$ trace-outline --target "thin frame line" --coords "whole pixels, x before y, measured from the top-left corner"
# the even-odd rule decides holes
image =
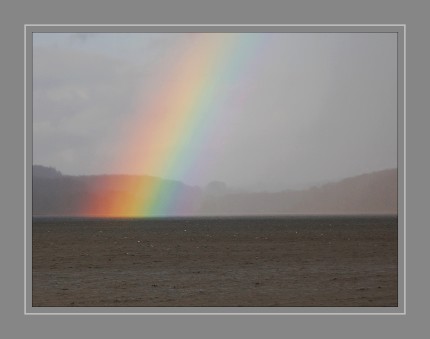
[[[24,314],[27,315],[405,315],[406,313],[406,24],[296,24],[210,24],[24,24],[24,51],[25,55],[24,62],[24,145],[24,232],[25,239],[24,244]],[[33,313],[27,312],[27,307],[26,303],[27,299],[27,273],[26,259],[27,249],[27,181],[26,177],[27,157],[27,98],[27,54],[26,50],[27,38],[27,27],[43,27],[75,27],[79,26],[98,27],[157,27],[220,27],[224,26],[237,27],[331,27],[388,27],[403,27],[403,54],[404,58],[403,63],[403,131],[403,157],[404,165],[403,185],[404,191],[403,198],[403,232],[404,238],[403,259],[404,283],[403,300],[404,304],[402,313],[395,312],[391,313],[235,313],[149,313],[64,313]]]

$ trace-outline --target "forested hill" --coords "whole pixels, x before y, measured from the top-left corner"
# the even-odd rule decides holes
[[[178,199],[184,199],[180,211],[174,211],[173,215],[261,215],[284,214],[397,214],[397,169],[390,169],[361,175],[304,190],[289,190],[277,192],[250,192],[234,193],[223,183],[217,183],[216,188],[213,183],[204,189],[179,182],[148,176],[95,175],[91,176],[71,176],[62,174],[54,168],[35,165],[33,169],[33,215],[53,215],[76,216],[82,215],[85,202],[95,198],[101,205],[105,201],[127,199],[132,198],[135,193],[129,188],[136,186],[138,182],[140,187],[151,186],[155,184],[168,188],[167,191],[174,192]]]

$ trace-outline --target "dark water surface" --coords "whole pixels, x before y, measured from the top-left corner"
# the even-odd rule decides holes
[[[285,230],[297,230],[307,234],[311,234],[320,231],[338,232],[348,234],[359,232],[371,232],[376,228],[397,229],[397,216],[279,216],[272,216],[268,217],[197,217],[145,218],[92,218],[70,217],[33,217],[33,231],[36,232],[42,228],[54,227],[59,231],[65,230],[73,232],[93,232],[92,228],[115,227],[125,228],[147,232],[158,232],[167,231],[171,232],[187,230],[194,232],[230,233],[235,232],[267,232]]]
[[[32,248],[33,262],[33,306],[397,306],[397,240],[398,229],[396,216],[289,216],[285,217],[178,218],[118,219],[86,218],[34,217],[32,226],[33,244]]]

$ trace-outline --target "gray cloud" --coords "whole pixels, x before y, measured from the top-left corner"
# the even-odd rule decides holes
[[[72,33],[70,36],[70,38],[72,42],[77,41],[84,43],[93,35],[89,33]]]
[[[115,135],[121,128],[123,119],[132,112],[137,85],[140,80],[140,71],[129,64],[100,55],[55,48],[35,48],[34,53],[35,64],[34,69],[34,141],[34,163],[47,163],[62,169],[66,173],[75,174],[93,172],[99,172],[105,162],[110,159],[108,150],[114,150]]]

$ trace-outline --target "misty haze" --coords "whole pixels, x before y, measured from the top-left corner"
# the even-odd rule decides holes
[[[280,191],[288,189],[300,189],[359,175],[397,167],[397,81],[396,34],[390,33],[328,33],[215,34],[159,33],[135,34],[86,34],[83,40],[80,34],[61,33],[51,34],[39,33],[33,37],[33,163],[53,167],[67,175],[88,175],[111,174],[150,176],[179,181],[187,185],[204,187],[211,181],[225,182],[232,188],[256,191]]]

